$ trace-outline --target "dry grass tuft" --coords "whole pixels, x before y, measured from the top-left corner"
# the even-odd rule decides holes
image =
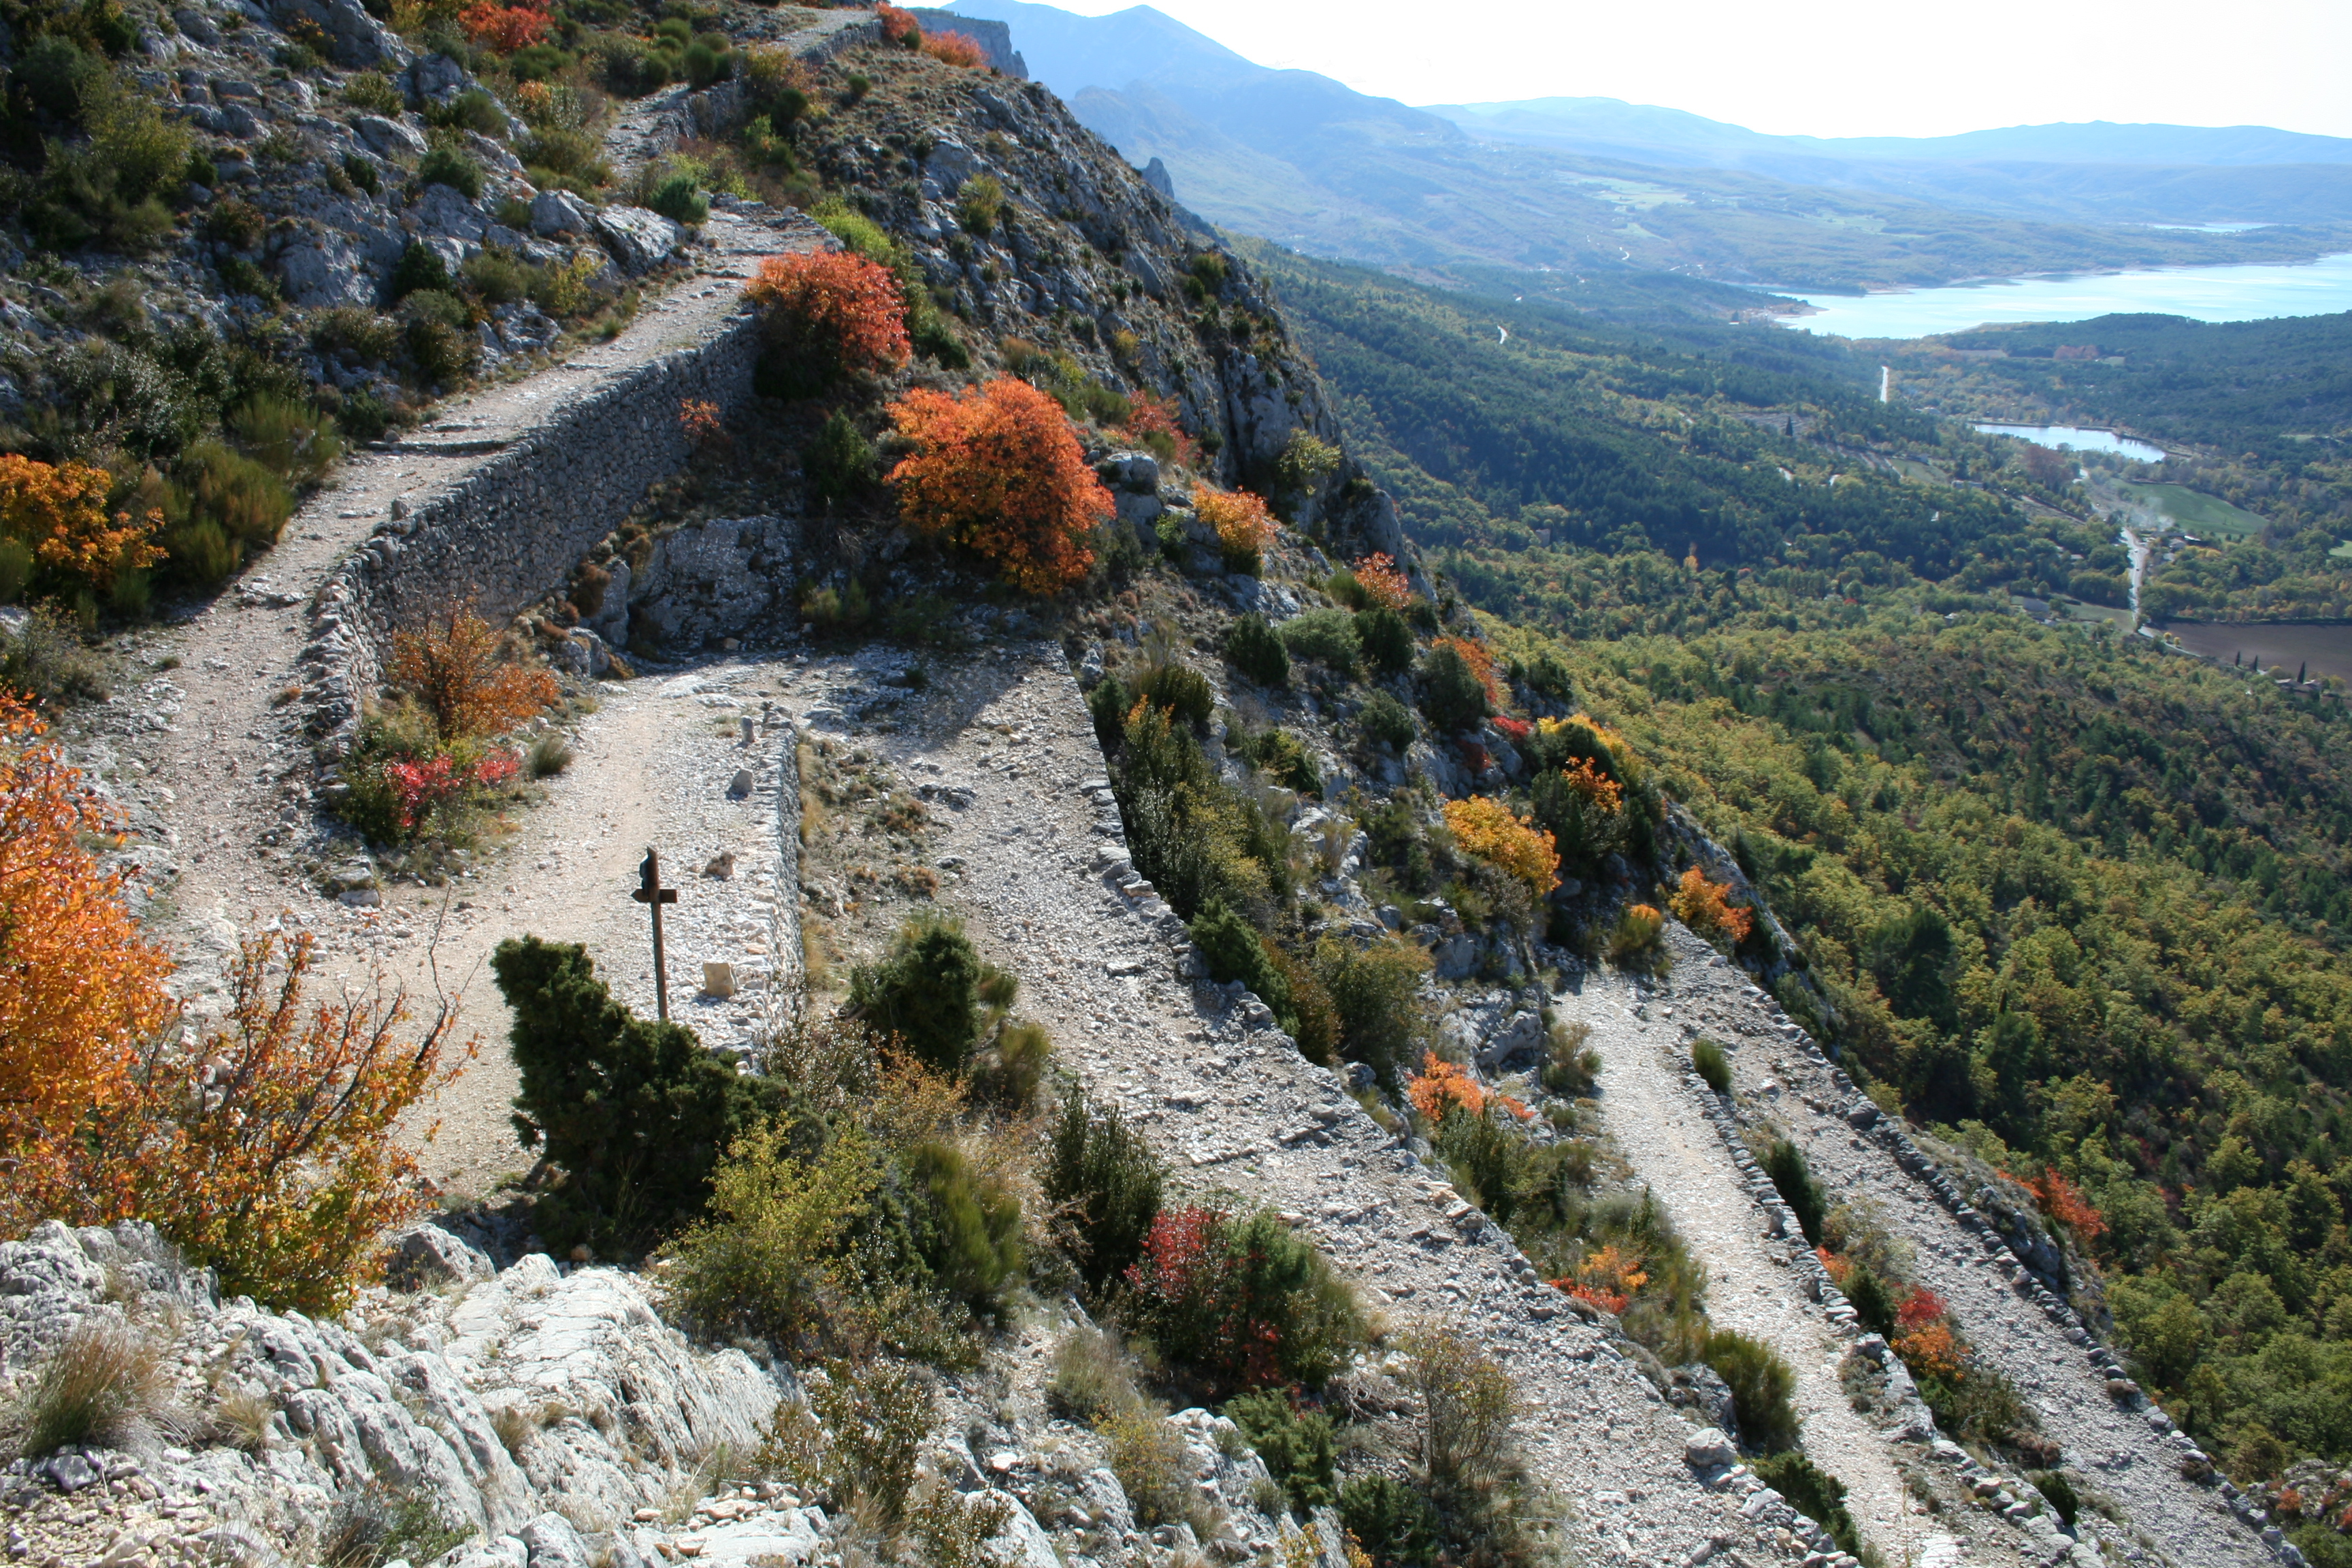
[[[186,1424],[177,1405],[173,1375],[156,1338],[145,1329],[127,1323],[85,1323],[35,1373],[0,1414],[0,1454],[11,1458],[44,1454],[69,1445],[93,1443],[120,1447],[164,1433],[176,1433]]]

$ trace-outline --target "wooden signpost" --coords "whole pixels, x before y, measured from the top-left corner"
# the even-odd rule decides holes
[[[677,901],[677,889],[661,887],[657,852],[650,846],[640,868],[641,887],[630,895],[634,900],[648,905],[650,912],[658,1017],[665,1022],[668,1019],[662,910],[662,906]]]

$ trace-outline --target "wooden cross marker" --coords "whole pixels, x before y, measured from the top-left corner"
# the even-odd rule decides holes
[[[657,852],[650,846],[640,868],[641,887],[630,895],[633,900],[647,905],[650,911],[658,1017],[665,1022],[668,1017],[662,913],[662,906],[677,902],[678,895],[677,889],[661,887]]]

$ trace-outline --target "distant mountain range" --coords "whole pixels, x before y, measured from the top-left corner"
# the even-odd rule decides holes
[[[1747,160],[1780,157],[1832,162],[1973,163],[2240,167],[2266,164],[2352,164],[2352,139],[2304,134],[2261,127],[2205,128],[2099,121],[1991,129],[1940,138],[1771,136],[1685,111],[1603,98],[1548,98],[1499,103],[1433,106],[1428,110],[1475,134],[1642,162],[1736,167]]]
[[[1653,268],[1716,280],[1834,289],[1927,284],[1976,276],[2230,260],[2296,259],[2352,246],[2352,141],[2268,130],[2096,124],[2007,128],[1938,139],[1774,137],[1671,109],[1589,98],[1421,108],[1364,94],[1313,71],[1264,68],[1147,5],[1092,18],[1024,0],[960,0],[954,14],[1005,21],[1031,71],[1135,163],[1163,158],[1183,203],[1214,222],[1310,252],[1434,277],[1484,265],[1522,269]],[[2184,232],[2151,226],[2287,225],[2241,234]]]

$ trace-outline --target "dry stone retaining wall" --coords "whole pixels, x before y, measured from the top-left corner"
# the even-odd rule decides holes
[[[743,313],[705,343],[668,353],[561,408],[547,421],[421,506],[383,521],[371,539],[345,560],[317,595],[308,658],[322,668],[324,679],[313,682],[312,732],[339,739],[349,734],[377,675],[376,651],[395,628],[415,626],[441,608],[468,599],[494,622],[510,615],[558,581],[625,516],[651,482],[678,468],[691,450],[677,416],[685,399],[709,401],[730,415],[750,398],[759,338],[751,317]]]

